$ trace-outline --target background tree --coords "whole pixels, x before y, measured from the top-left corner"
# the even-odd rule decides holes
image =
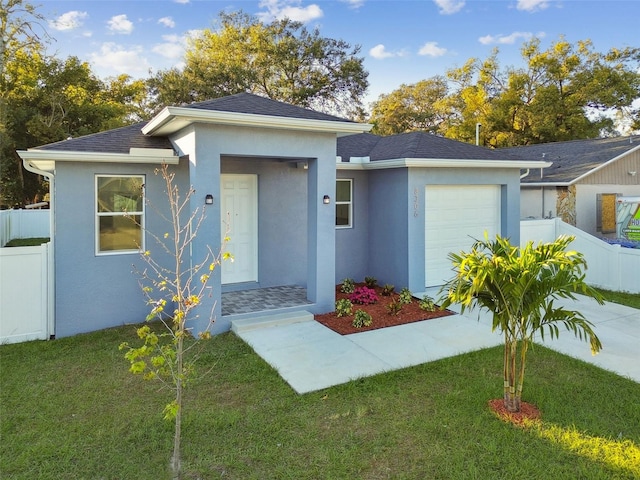
[[[493,314],[492,331],[497,329],[504,335],[504,404],[508,411],[515,412],[520,410],[526,362],[527,351],[538,332],[543,339],[546,331],[552,339],[559,335],[558,324],[562,324],[579,338],[588,340],[593,354],[597,353],[602,346],[590,323],[581,313],[555,305],[555,301],[561,298],[575,299],[575,292],[587,295],[603,303],[601,295],[583,281],[586,262],[581,253],[566,250],[575,237],[562,236],[553,242],[534,246],[531,241],[523,249],[510,245],[509,240],[496,235],[496,240],[489,240],[486,234],[484,241],[477,240],[473,245],[470,252],[453,253],[449,255],[457,274],[442,287],[443,296],[438,303],[445,308],[455,303],[461,305],[461,312],[476,306]]]
[[[449,116],[448,105],[446,101],[448,93],[448,85],[445,78],[441,76],[436,76],[411,85],[402,84],[398,89],[386,95],[381,95],[377,101],[372,104],[371,121],[374,125],[373,132],[380,135],[389,135],[414,131],[427,131],[433,133],[441,133],[441,126]]]
[[[471,57],[462,67],[447,70],[446,78],[449,85],[449,95],[434,102],[434,108],[442,109],[445,113],[437,130],[447,137],[468,142],[474,142],[476,123],[482,123],[481,144],[494,147],[523,145],[575,139],[590,138],[618,133],[614,119],[633,128],[640,126],[640,112],[633,108],[633,102],[640,97],[640,48],[613,49],[606,53],[595,52],[590,41],[580,41],[574,46],[561,37],[546,50],[541,49],[539,39],[535,38],[523,44],[521,51],[524,67],[501,68],[499,61],[499,52],[496,48],[484,62]],[[424,129],[417,124],[407,126],[406,118],[418,118],[426,112],[424,105],[414,101],[414,93],[404,85],[392,93],[382,96],[374,106],[371,119],[382,134],[395,133],[409,129]]]
[[[23,170],[12,150],[12,133],[8,126],[9,119],[8,110],[6,69],[8,64],[13,61],[20,52],[27,52],[39,49],[42,44],[50,39],[46,31],[42,26],[45,20],[41,14],[37,13],[35,7],[31,4],[22,0],[0,0],[0,207],[4,204],[13,204],[16,200],[15,192],[23,190],[25,182]],[[31,181],[35,185],[37,190],[38,181]],[[21,192],[18,198],[22,199]]]
[[[353,47],[345,41],[322,37],[317,30],[309,31],[300,23],[289,19],[277,20],[266,24],[242,12],[221,13],[217,30],[206,30],[192,40],[185,57],[184,70],[172,69],[160,72],[149,81],[157,105],[201,101],[241,92],[250,92],[295,105],[350,117],[362,116],[362,98],[368,86],[367,73],[364,69],[359,46]]]

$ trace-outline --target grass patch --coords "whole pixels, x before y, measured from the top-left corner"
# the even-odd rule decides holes
[[[596,290],[602,294],[605,300],[611,302],[626,305],[631,307],[640,309],[640,294],[636,294],[628,292],[622,292],[612,291],[596,288]]]
[[[186,394],[183,433],[183,459],[186,479],[380,479],[559,478],[628,479],[640,477],[640,384],[537,345],[530,353],[524,399],[542,409],[542,424],[522,429],[498,420],[487,407],[487,401],[502,395],[502,347],[492,348],[352,382],[313,393],[298,395],[261,359],[234,334],[222,334],[207,343],[201,355],[199,370],[212,372],[191,384]],[[127,372],[128,365],[117,348],[122,341],[137,342],[133,325],[47,342],[34,342],[0,346],[0,477],[16,479],[167,478],[173,428],[160,417],[169,396],[158,392],[156,384],[146,383]]]
[[[10,240],[4,247],[15,247],[34,246],[38,246],[42,244],[46,243],[50,241],[50,237],[32,237],[34,238],[14,239]]]

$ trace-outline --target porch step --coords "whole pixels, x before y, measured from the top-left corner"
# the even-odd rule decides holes
[[[231,323],[231,330],[235,333],[240,333],[261,328],[286,325],[314,320],[313,314],[307,311],[301,310],[303,311],[298,311],[279,313],[261,315],[253,317],[234,320]]]

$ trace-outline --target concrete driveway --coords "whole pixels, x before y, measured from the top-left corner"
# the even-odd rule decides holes
[[[502,344],[502,335],[491,332],[491,317],[488,313],[466,312],[464,316],[459,314],[442,318],[343,336],[312,320],[282,325],[277,324],[236,333],[273,367],[296,392],[303,393],[319,390],[360,378]],[[582,312],[595,326],[595,330],[603,345],[602,351],[596,356],[591,355],[588,343],[576,338],[562,327],[559,339],[538,341],[548,347],[611,371],[640,383],[640,310],[612,303],[601,305],[587,297],[580,296],[578,302],[562,301],[567,307]],[[438,292],[424,292],[433,297]]]

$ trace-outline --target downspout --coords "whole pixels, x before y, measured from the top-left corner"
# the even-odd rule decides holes
[[[42,170],[30,164],[28,160],[23,160],[23,164],[26,170],[39,175],[43,176],[48,179],[49,184],[50,236],[47,268],[48,272],[47,283],[48,281],[47,304],[48,315],[47,324],[47,334],[50,340],[55,337],[55,281],[54,268],[55,264],[54,259],[55,251],[54,246],[55,240],[55,219],[54,210],[55,194],[54,173]]]

